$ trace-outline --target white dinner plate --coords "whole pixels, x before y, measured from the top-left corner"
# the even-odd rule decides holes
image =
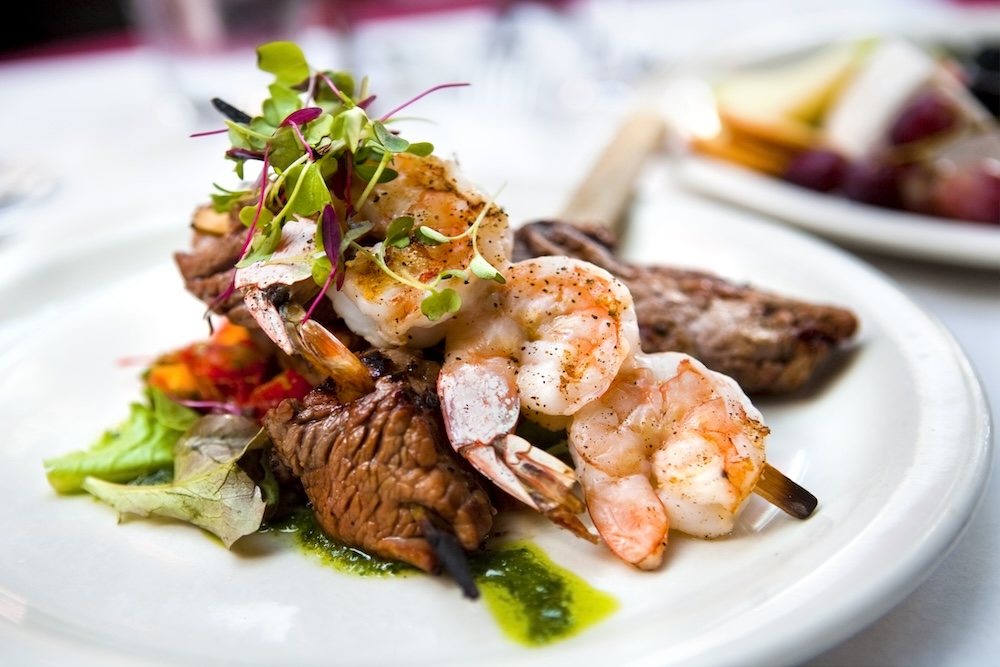
[[[683,139],[709,103],[706,86],[734,71],[768,62],[793,61],[796,57],[834,43],[874,36],[900,36],[929,49],[945,45],[969,49],[973,44],[1000,43],[1000,11],[984,7],[976,11],[938,11],[927,14],[916,10],[913,16],[897,17],[888,25],[873,21],[863,32],[854,24],[824,15],[781,32],[751,33],[727,43],[725,49],[674,68],[668,76],[663,104],[679,138],[676,165],[677,180],[692,190],[800,227],[844,245],[900,256],[955,265],[1000,269],[1000,226],[965,222],[876,207],[791,185],[777,178],[719,159],[708,158],[685,149]]]
[[[137,376],[148,357],[205,336],[201,306],[185,293],[170,254],[186,245],[186,226],[155,212],[137,215],[126,230],[79,237],[76,246],[36,257],[0,276],[0,389],[0,535],[0,663],[15,665],[72,664],[78,667],[230,665],[408,665],[480,667],[518,664],[538,667],[795,664],[828,648],[878,618],[913,589],[957,540],[981,499],[991,458],[989,412],[973,371],[949,334],[880,274],[847,254],[801,233],[728,210],[702,217],[675,210],[677,203],[652,195],[641,200],[623,252],[635,259],[704,267],[787,294],[851,307],[862,322],[856,345],[810,390],[758,403],[772,430],[767,454],[770,462],[817,495],[821,503],[812,518],[797,522],[753,496],[732,536],[711,542],[672,536],[665,565],[659,572],[637,572],[605,552],[541,521],[517,524],[554,561],[618,600],[617,612],[578,636],[541,648],[526,648],[506,638],[482,603],[465,600],[447,580],[424,576],[386,579],[354,577],[320,565],[262,535],[246,537],[231,552],[190,525],[137,519],[117,523],[113,510],[86,496],[58,497],[47,485],[41,460],[85,447],[103,430],[120,422],[141,388]]]

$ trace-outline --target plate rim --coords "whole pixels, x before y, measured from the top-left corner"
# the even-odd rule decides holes
[[[717,158],[685,153],[674,162],[672,170],[682,184],[698,192],[770,217],[842,244],[902,257],[984,269],[1000,269],[1000,227],[944,219],[869,206],[848,200],[806,190]]]

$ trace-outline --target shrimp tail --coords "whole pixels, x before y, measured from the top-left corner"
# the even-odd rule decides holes
[[[275,302],[274,295],[278,290],[269,290],[252,287],[247,287],[243,289],[244,301],[248,311],[261,329],[282,351],[289,355],[294,355],[296,351],[296,346],[287,329],[287,324],[278,306]]]
[[[503,360],[491,360],[478,365],[455,362],[446,364],[438,380],[438,392],[445,420],[446,431],[453,446],[474,468],[501,489],[528,506],[544,514],[558,525],[589,541],[597,539],[576,516],[585,510],[584,503],[572,492],[577,481],[575,471],[561,460],[513,433],[520,415],[520,401],[513,378],[513,370]]]
[[[520,436],[509,434],[494,442],[494,449],[502,452],[507,468],[512,471],[531,500],[530,504],[558,525],[589,541],[596,543],[597,538],[577,517],[587,509],[582,501],[573,491],[577,481],[575,471],[556,457],[532,445]]]
[[[323,373],[337,382],[339,398],[346,402],[371,393],[375,388],[375,384],[367,367],[344,343],[328,330],[314,320],[305,319],[303,309],[298,304],[290,303],[281,308],[283,321],[289,337],[293,342],[295,350],[305,358],[314,369]]]
[[[542,513],[558,525],[591,542],[596,542],[597,538],[577,516],[585,510],[584,503],[572,492],[577,480],[574,471],[559,459],[532,445],[519,436],[509,434],[499,436],[490,444],[474,443],[463,447],[458,450],[475,468],[501,489],[530,507]]]

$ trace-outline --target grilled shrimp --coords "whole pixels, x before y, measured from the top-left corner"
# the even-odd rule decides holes
[[[507,283],[495,287],[487,297],[463,307],[454,321],[445,340],[445,360],[437,383],[447,432],[453,447],[503,490],[583,537],[594,538],[576,516],[585,508],[572,492],[577,480],[573,469],[513,433],[521,414],[549,428],[562,428],[571,415],[606,392],[624,362],[638,350],[638,329],[629,291],[605,270],[580,260],[550,256],[514,263],[507,271]]]
[[[399,175],[392,181],[378,185],[354,217],[355,222],[371,222],[369,237],[384,238],[391,221],[406,215],[414,219],[414,226],[425,225],[443,235],[457,239],[435,245],[418,242],[383,249],[387,269],[423,285],[447,269],[467,269],[476,251],[493,266],[507,266],[512,241],[505,212],[489,203],[462,181],[452,165],[432,156],[427,157],[399,154],[393,159]],[[426,291],[407,284],[383,270],[367,252],[361,252],[346,262],[341,289],[328,291],[333,310],[352,332],[376,347],[425,347],[438,343],[445,333],[450,312],[433,322],[423,314],[420,307]],[[313,262],[323,253],[316,248],[317,222],[309,218],[296,218],[283,224],[280,242],[270,257],[236,270],[235,287],[242,291],[247,309],[267,335],[288,355],[301,354],[284,303],[302,304],[320,291],[312,278]],[[449,278],[441,284],[454,290],[463,301],[474,301],[489,282],[472,276],[468,280]],[[475,235],[466,234],[482,216]]]
[[[654,569],[661,564],[669,528],[695,536],[710,538],[730,533],[737,515],[757,483],[765,464],[764,440],[768,432],[761,415],[733,379],[708,369],[694,358],[681,353],[665,352],[636,355],[615,379],[606,393],[574,413],[568,432],[570,449],[591,519],[606,545],[621,559],[642,569]]]
[[[269,260],[256,262],[247,267],[237,269],[234,281],[235,288],[242,290],[245,305],[248,311],[267,336],[287,354],[296,355],[298,349],[288,329],[286,318],[281,306],[292,299],[292,291],[307,291],[310,295],[318,291],[312,277],[312,263],[317,253],[316,244],[316,223],[308,219],[294,219],[283,225],[280,243]],[[279,299],[275,292],[284,290],[284,295]]]
[[[477,246],[483,258],[495,267],[506,266],[512,251],[512,235],[509,230],[506,213],[486,200],[469,184],[462,179],[455,165],[433,156],[423,157],[400,153],[394,157],[395,179],[376,186],[354,217],[372,223],[377,236],[384,238],[386,229],[393,220],[406,216],[413,218],[415,228],[424,225],[447,237],[458,237],[469,232],[480,216],[484,216],[475,235],[468,234],[450,242],[434,245],[416,242],[406,246],[385,248],[384,256],[387,268],[425,284],[446,269],[465,269],[471,264]],[[331,295],[335,310],[351,329],[376,347],[403,346],[425,347],[441,342],[450,313],[433,322],[423,315],[420,306],[426,292],[401,282],[386,273],[364,252],[347,262],[343,286]],[[474,277],[467,281],[452,277],[442,284],[457,291],[464,303],[477,299],[487,284]]]

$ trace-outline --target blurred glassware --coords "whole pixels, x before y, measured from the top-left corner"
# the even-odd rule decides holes
[[[292,40],[302,46],[308,58],[327,67],[345,67],[339,47],[340,36],[333,28],[337,3],[320,0],[128,0],[128,16],[140,42],[150,48],[165,79],[168,92],[167,112],[181,117],[172,120],[188,124],[200,124],[219,115],[211,108],[211,98],[220,97],[251,114],[256,113],[271,77],[255,69],[255,46],[277,39]]]

